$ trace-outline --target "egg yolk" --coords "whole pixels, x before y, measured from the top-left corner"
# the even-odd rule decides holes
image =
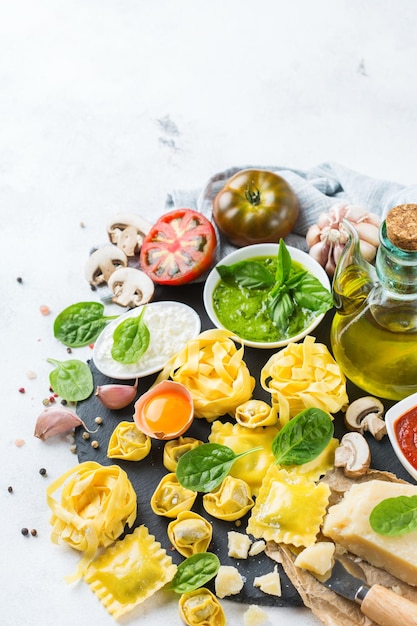
[[[164,395],[152,397],[147,401],[143,408],[143,416],[149,426],[156,433],[160,433],[169,434],[176,431],[187,422],[190,416],[190,405],[188,401],[182,394],[174,392],[166,392]]]

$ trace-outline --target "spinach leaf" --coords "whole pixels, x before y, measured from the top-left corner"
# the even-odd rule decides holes
[[[222,280],[229,284],[236,284],[248,288],[268,288],[275,284],[274,277],[262,264],[256,261],[241,261],[228,266],[224,265],[217,266],[216,268]]]
[[[203,586],[217,574],[220,566],[219,558],[213,553],[204,552],[202,553],[197,553],[187,558],[177,566],[177,570],[168,588],[180,594],[195,590]]]
[[[189,451],[180,457],[177,466],[176,472],[177,478],[181,485],[186,488],[194,491],[207,493],[217,488],[228,474],[233,464],[237,459],[262,448],[253,448],[236,455],[233,450],[227,446],[221,444],[209,443],[204,443]]]
[[[145,311],[144,305],[139,315],[125,319],[124,321],[117,325],[113,334],[113,344],[111,352],[112,358],[117,361],[124,364],[136,363],[149,347],[150,339],[150,332],[143,319]]]
[[[333,435],[334,427],[332,420],[329,414],[322,410],[317,408],[309,408],[304,410],[285,424],[275,437],[272,443],[272,450],[275,457],[275,463],[283,465],[300,465],[311,461],[317,457],[329,443]]]
[[[64,361],[59,361],[48,357],[47,361],[55,366],[55,369],[50,372],[49,380],[52,390],[62,398],[68,401],[75,402],[83,400],[89,397],[94,389],[94,384],[92,374],[88,365],[84,362],[75,359]]]
[[[104,305],[96,302],[81,302],[69,306],[59,313],[55,319],[53,328],[54,336],[65,345],[71,347],[80,347],[93,343],[110,320],[114,319],[118,316],[104,316]]]
[[[374,507],[370,514],[369,521],[372,529],[379,534],[389,536],[399,536],[417,530],[417,496],[398,496],[384,499]]]

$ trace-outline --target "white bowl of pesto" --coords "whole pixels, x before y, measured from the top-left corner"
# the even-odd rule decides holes
[[[145,377],[162,370],[169,359],[183,348],[189,340],[197,337],[201,329],[201,321],[197,312],[188,305],[174,301],[155,301],[130,310],[109,323],[96,340],[93,353],[93,361],[99,371],[108,377],[123,380]],[[143,314],[143,320],[149,332],[148,344],[143,353],[133,362],[122,362],[113,358],[112,353],[115,341],[115,331],[124,323],[132,318],[136,320]],[[124,345],[132,344],[129,340]]]
[[[327,310],[333,307],[330,279],[324,270],[307,252],[282,244],[268,243],[251,245],[240,248],[226,256],[212,270],[206,280],[203,293],[204,306],[209,317],[215,327],[233,332],[246,346],[267,349],[279,348],[301,340],[312,332],[322,320]]]

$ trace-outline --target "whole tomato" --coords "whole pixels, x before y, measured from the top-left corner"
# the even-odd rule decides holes
[[[217,243],[215,231],[209,220],[199,212],[186,208],[178,208],[166,213],[157,220],[143,241],[140,254],[140,263],[143,270],[154,282],[163,285],[181,285],[193,281],[210,268],[214,261]]]
[[[299,204],[297,196],[289,185],[283,178],[272,172],[266,170],[247,169],[238,172],[229,179],[221,190],[215,197],[213,203],[213,218],[218,228],[230,242],[239,247],[246,245],[258,243],[277,242],[288,235],[292,230],[297,220],[299,212]]]

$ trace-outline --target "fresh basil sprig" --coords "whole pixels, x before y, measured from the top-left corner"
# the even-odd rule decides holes
[[[212,491],[217,488],[228,474],[233,464],[237,459],[262,448],[257,447],[237,454],[229,447],[221,444],[211,443],[204,443],[191,450],[190,450],[180,457],[177,465],[176,474],[178,480],[183,487],[194,491],[207,493]]]
[[[94,389],[93,377],[90,369],[87,363],[74,359],[63,361],[59,361],[48,357],[47,361],[55,366],[55,369],[50,372],[49,379],[50,385],[54,392],[67,401],[75,402],[83,400],[89,397]]]
[[[215,266],[222,280],[229,284],[237,283],[239,285],[248,288],[259,288],[263,289],[273,286],[275,282],[274,277],[262,264],[256,261],[242,261],[229,265],[223,265]]]
[[[309,408],[304,410],[287,422],[275,437],[272,443],[272,451],[274,455],[276,464],[285,465],[299,465],[310,462],[314,459],[323,451],[330,441],[334,432],[334,427],[333,422],[329,414],[322,410],[317,408]]]
[[[219,558],[213,553],[204,552],[202,553],[197,553],[187,558],[177,566],[177,570],[169,586],[170,589],[180,594],[192,591],[203,586],[217,574],[220,566]]]
[[[150,332],[143,319],[145,311],[145,305],[139,315],[127,318],[116,327],[113,334],[113,344],[111,352],[112,358],[120,363],[127,364],[136,363],[149,347],[150,339]]]
[[[68,347],[81,347],[93,343],[110,320],[114,319],[118,316],[104,316],[104,305],[97,302],[79,302],[69,306],[59,313],[54,322],[53,330],[55,338]]]
[[[399,536],[417,530],[417,496],[403,496],[387,498],[383,500],[374,507],[370,514],[369,521],[372,529],[379,534],[389,536]]]

